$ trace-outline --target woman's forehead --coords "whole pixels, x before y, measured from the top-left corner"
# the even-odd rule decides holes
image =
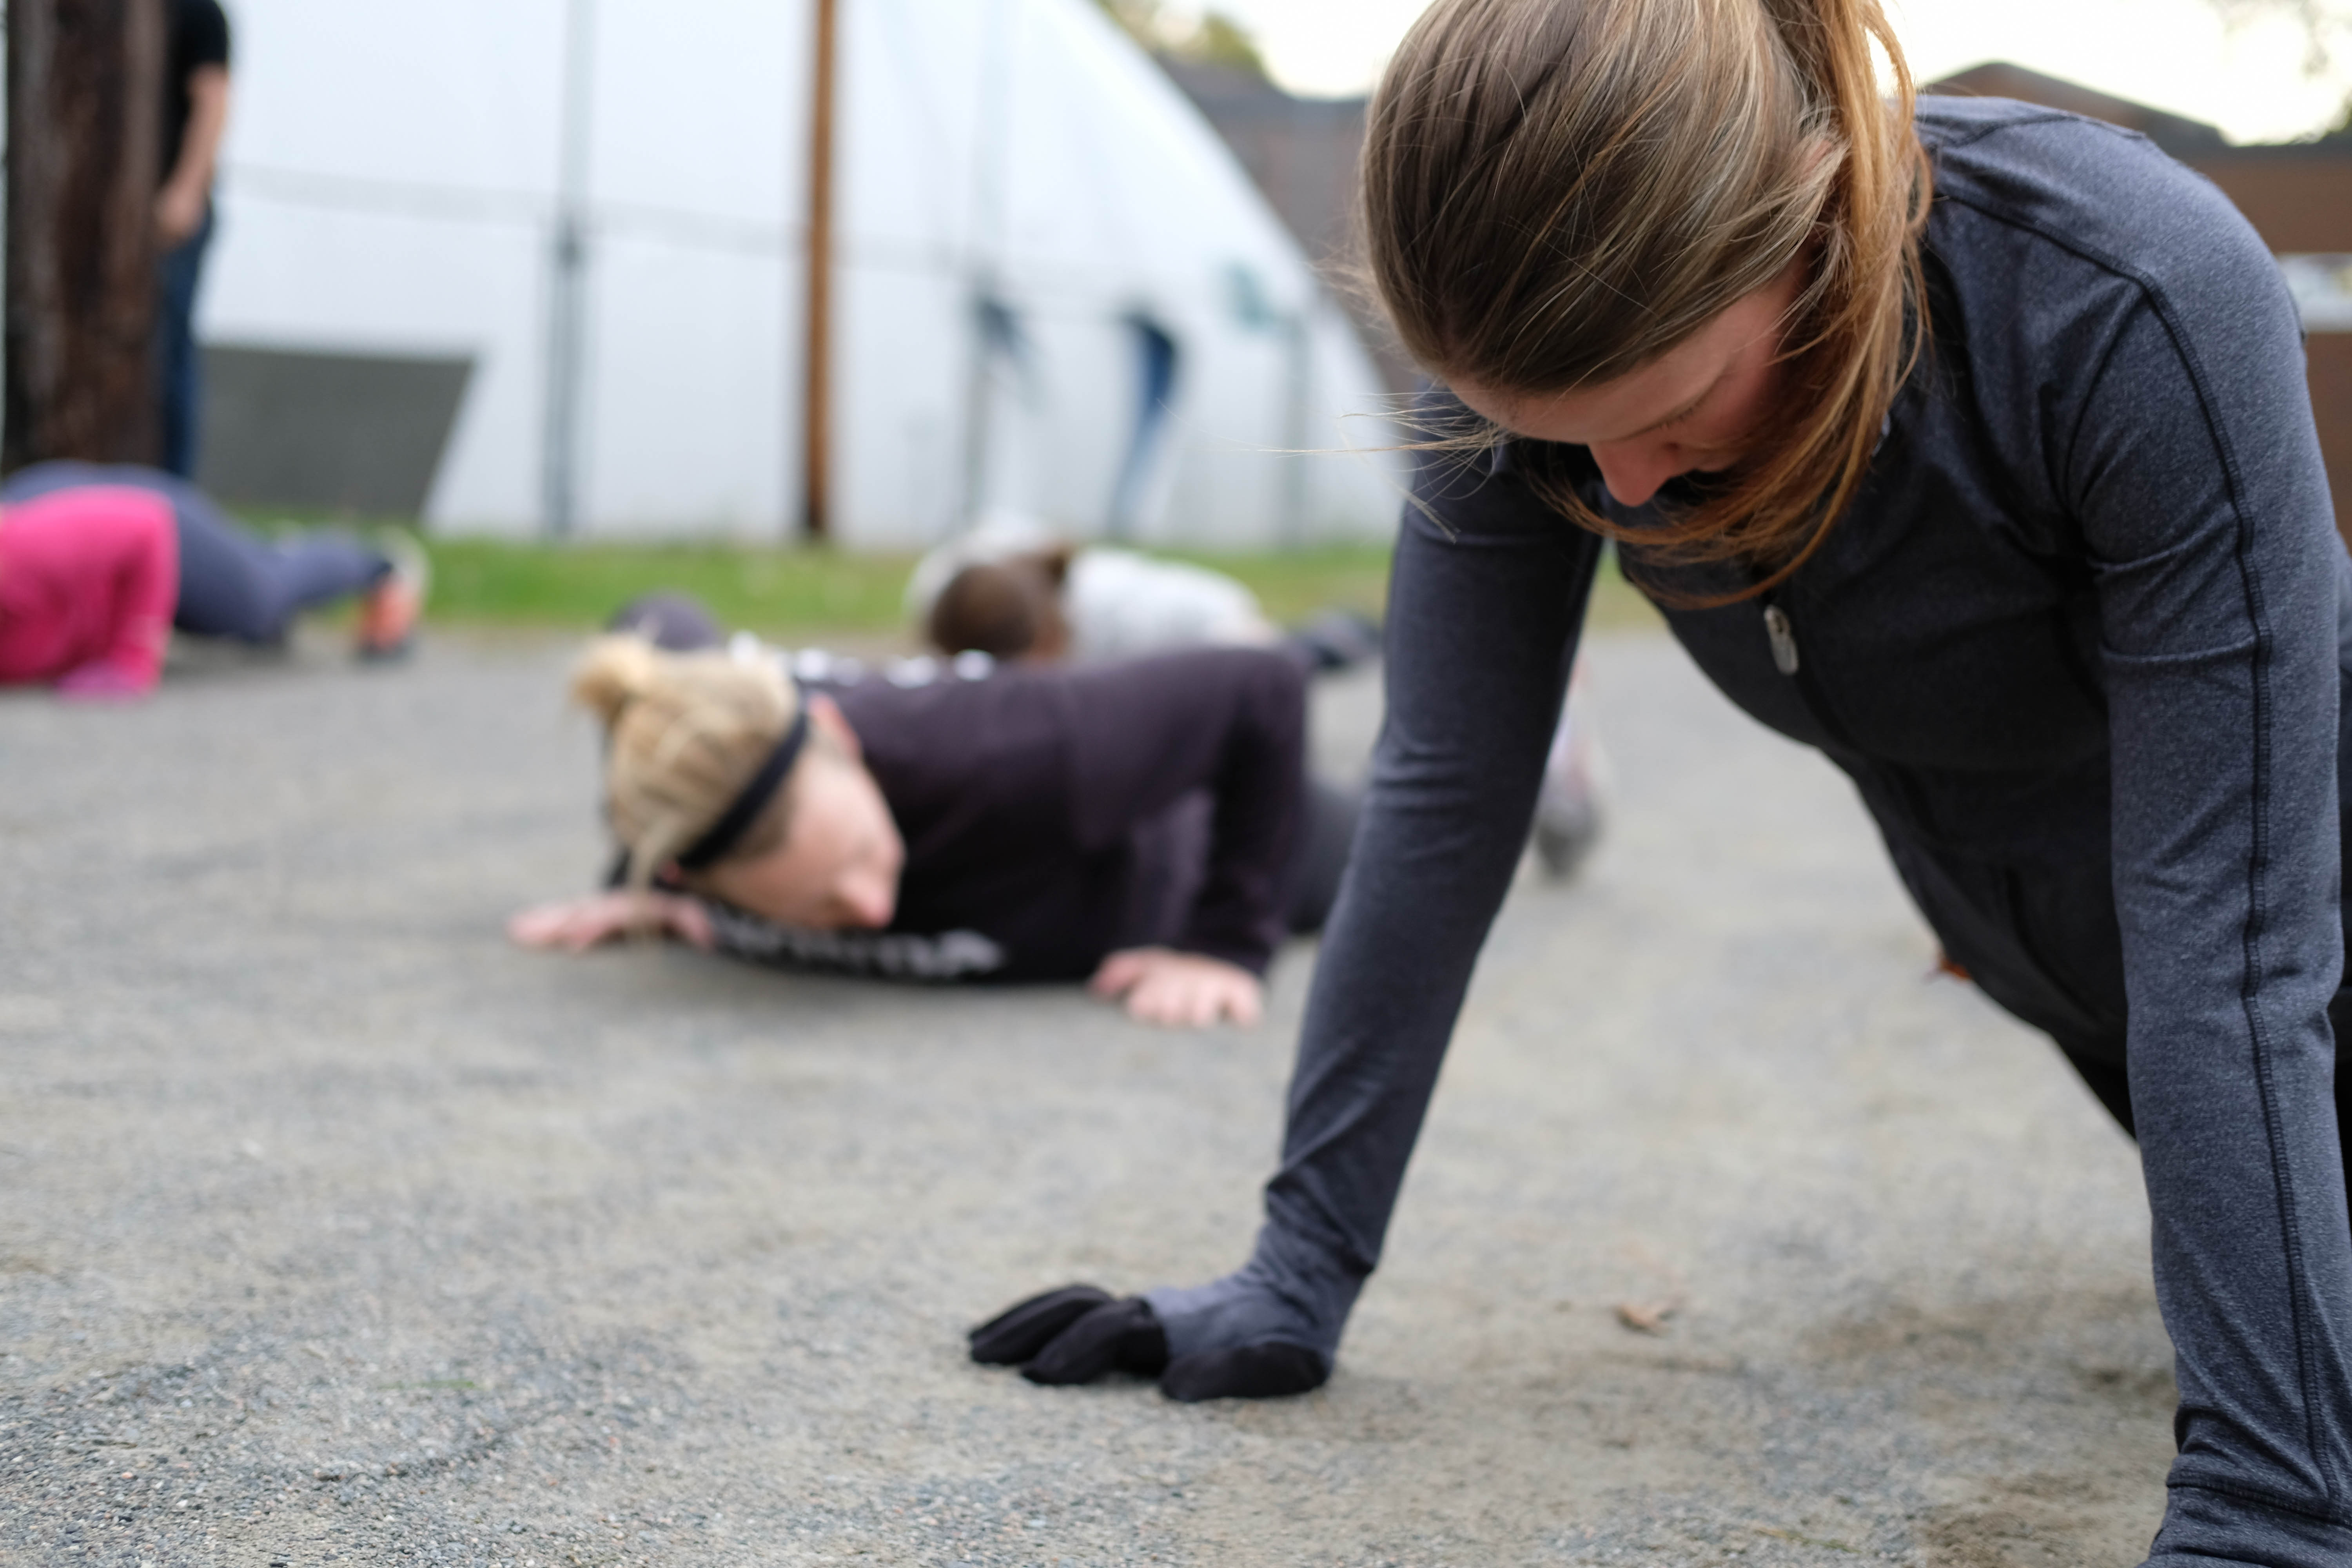
[[[1553,394],[1517,395],[1484,387],[1474,382],[1455,381],[1454,390],[1473,410],[1517,434],[1541,440],[1589,446],[1630,440],[1672,420],[1703,397],[1722,374],[1735,351],[1714,342],[1702,342],[1703,333],[1627,374],[1599,384]]]
[[[1622,375],[1597,384],[1548,394],[1512,394],[1457,377],[1453,390],[1476,412],[1512,431],[1532,438],[1590,447],[1635,439],[1692,410],[1733,373],[1748,349],[1769,338],[1774,342],[1790,278],[1786,275],[1773,285],[1735,301],[1667,352]]]

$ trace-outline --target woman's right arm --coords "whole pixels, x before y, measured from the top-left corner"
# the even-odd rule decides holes
[[[1401,533],[1392,577],[1387,636],[1386,716],[1355,851],[1324,941],[1295,1067],[1281,1167],[1266,1188],[1266,1215],[1252,1260],[1239,1272],[1204,1286],[1150,1293],[1172,1359],[1266,1342],[1303,1346],[1329,1364],[1358,1290],[1373,1268],[1475,959],[1519,858],[1600,551],[1599,541],[1559,519],[1507,465],[1493,472],[1483,457],[1427,454]],[[1251,1390],[1193,1387],[1192,1397]]]

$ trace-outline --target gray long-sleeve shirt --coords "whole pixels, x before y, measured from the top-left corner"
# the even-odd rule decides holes
[[[1928,99],[1916,116],[1937,177],[1927,242],[1934,350],[1898,399],[1862,494],[1817,555],[1770,597],[1791,626],[1797,670],[1776,659],[1759,601],[1669,614],[1675,634],[1735,702],[1844,767],[1892,841],[2016,872],[2109,864],[2128,1015],[2129,1089],[2155,1219],[2154,1269],[2182,1391],[2171,1509],[2151,1562],[2352,1563],[2352,1238],[2332,1095],[2334,1046],[2326,1010],[2343,976],[2337,736],[2345,684],[2338,621],[2352,595],[2310,416],[2295,310],[2263,246],[2219,193],[2132,134],[2014,102]],[[1606,504],[1587,453],[1512,442],[1488,465],[1426,464],[1399,539],[1389,632],[1389,710],[1354,862],[1329,929],[1299,1048],[1283,1158],[1253,1260],[1223,1281],[1151,1294],[1175,1354],[1272,1339],[1333,1353],[1354,1298],[1373,1266],[1473,964],[1517,861],[1599,546],[1547,508],[1527,482],[1535,465],[1554,465]],[[1636,578],[1702,591],[1739,578],[1646,563],[1628,550]]]

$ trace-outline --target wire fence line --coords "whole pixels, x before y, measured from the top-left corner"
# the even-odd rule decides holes
[[[362,216],[533,230],[551,239],[563,215],[556,193],[330,174],[240,161],[223,165],[224,190],[240,197],[282,206]],[[589,237],[652,239],[690,249],[782,260],[804,253],[808,233],[804,223],[768,222],[688,208],[626,201],[598,201],[587,209],[583,220]],[[1089,320],[1134,307],[1136,290],[1126,276],[1109,268],[1018,253],[997,258],[992,269],[1006,292],[1020,295],[1023,311],[1043,317]],[[950,244],[851,235],[838,242],[836,261],[862,270],[970,279],[979,265],[971,251]]]

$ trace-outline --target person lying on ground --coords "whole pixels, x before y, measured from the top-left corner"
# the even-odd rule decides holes
[[[2314,423],[2299,314],[2267,247],[2217,189],[2135,134],[2049,109],[1987,98],[1913,97],[1901,48],[1876,0],[1436,0],[1401,45],[1370,108],[1361,180],[1370,270],[1402,342],[1439,384],[1420,414],[1432,434],[1401,529],[1387,628],[1387,713],[1355,858],[1316,973],[1264,1225],[1248,1263],[1222,1279],[1115,1300],[1081,1289],[1031,1301],[976,1333],[972,1352],[1054,1384],[1140,1369],[1178,1398],[1291,1394],[1322,1384],[1382,1244],[1479,948],[1512,874],[1605,536],[1704,671],[1747,712],[1848,773],[1927,924],[1990,999],[2048,1035],[2137,1147],[2152,1215],[2154,1289],[2174,1351],[2177,1455],[2150,1565],[2335,1568],[2352,1562],[2352,1230],[2347,1188],[2352,1005],[2344,938],[2352,753],[2352,574]]]
[[[971,660],[926,680],[877,678],[803,684],[772,649],[665,649],[639,636],[611,636],[591,646],[572,689],[606,729],[605,813],[620,851],[606,893],[522,911],[509,931],[524,946],[578,950],[646,928],[752,961],[925,981],[1078,981],[1147,1023],[1196,1026],[1260,1018],[1262,975],[1285,934],[1317,930],[1335,894],[1353,826],[1353,797],[1309,780],[1304,765],[1305,679],[1294,660],[1263,648],[1202,649],[1083,669],[1015,668]]]
[[[1029,658],[1091,663],[1198,646],[1276,646],[1285,639],[1246,585],[1223,573],[1113,546],[1073,544],[1024,516],[1000,512],[931,550],[912,570],[904,596],[908,620],[931,646],[948,654],[979,650],[1000,659]],[[1361,626],[1344,654],[1355,659],[1377,651],[1377,631]]]
[[[158,682],[172,630],[274,646],[299,611],[358,595],[357,651],[364,657],[385,658],[405,649],[413,636],[425,590],[423,557],[412,550],[381,551],[332,536],[310,535],[281,544],[264,543],[228,521],[200,489],[157,470],[57,463],[28,467],[0,486],[0,683],[54,683],[67,697],[128,697],[147,693]]]
[[[906,595],[909,614],[932,648],[949,656],[974,650],[1006,660],[1088,662],[1181,647],[1224,645],[1284,647],[1317,673],[1346,669],[1379,653],[1379,628],[1361,617],[1337,611],[1286,634],[1267,621],[1245,584],[1208,569],[1098,546],[1077,548],[1020,519],[999,520],[936,548],[914,571]],[[1598,845],[1605,824],[1608,768],[1592,720],[1588,679],[1580,659],[1569,687],[1540,787],[1530,837],[1544,871],[1556,882],[1571,879]]]

